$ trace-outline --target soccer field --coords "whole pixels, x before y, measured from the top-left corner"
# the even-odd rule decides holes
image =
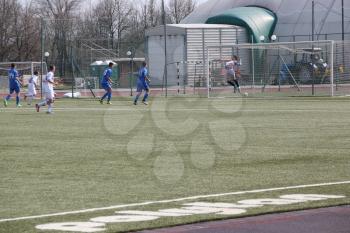
[[[158,98],[151,99],[149,106],[133,106],[129,98],[114,99],[112,106],[100,105],[96,100],[58,100],[54,107],[54,114],[37,113],[33,107],[15,108],[12,101],[8,108],[0,107],[0,232],[70,232],[62,231],[39,230],[40,226],[52,223],[91,222],[96,232],[125,232],[194,222],[337,205],[350,204],[350,98],[316,98],[308,97],[286,98],[234,98],[216,99],[194,98]],[[217,214],[222,210],[186,209],[188,214],[178,211],[189,203],[240,203],[245,211]],[[312,198],[308,201],[283,203],[275,200],[281,196],[293,194],[333,195],[328,198]],[[109,218],[101,220],[101,216],[145,216],[140,211],[148,212],[148,218],[128,222]],[[270,204],[257,204],[252,200],[274,198]],[[225,207],[230,211],[235,207]]]

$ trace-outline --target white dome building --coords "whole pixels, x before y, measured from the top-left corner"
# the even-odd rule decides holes
[[[209,0],[199,6],[195,11],[182,21],[183,24],[206,23],[212,17],[216,17],[215,23],[220,23],[217,17],[228,11],[236,8],[253,6],[268,9],[276,15],[276,25],[272,33],[276,35],[280,41],[300,41],[311,40],[312,30],[312,0],[231,0]],[[342,13],[341,0],[315,0],[315,40],[323,40],[325,39],[340,40],[342,31]],[[345,30],[345,39],[350,39],[350,1],[344,0]],[[258,22],[264,19],[258,15],[252,13],[252,17]],[[235,20],[229,23],[225,20],[226,24],[233,24]]]
[[[264,87],[268,85],[294,85],[298,83],[302,85],[316,84],[329,84],[330,77],[328,65],[332,60],[337,85],[348,80],[350,57],[350,42],[337,42],[331,50],[329,42],[320,42],[324,40],[341,41],[344,31],[344,39],[350,41],[350,0],[220,0],[209,0],[202,4],[179,24],[168,25],[167,38],[167,56],[165,60],[165,41],[163,26],[150,29],[146,32],[146,52],[150,71],[156,84],[162,85],[167,76],[167,85],[189,86],[194,88],[208,86],[221,88],[226,85],[223,75],[223,62],[233,55],[237,55],[242,59],[241,73],[246,86],[254,86],[258,83]],[[294,48],[278,48],[262,50],[233,47],[237,44],[271,42],[276,40],[280,42],[302,42],[289,44]],[[314,63],[321,64],[319,77],[315,77],[313,70],[316,70]],[[312,35],[317,43],[303,42],[312,40]],[[344,2],[344,15],[342,13],[342,1]],[[342,23],[343,15],[344,19],[344,30],[342,30]],[[312,22],[314,18],[314,31],[312,31]],[[168,74],[164,75],[166,66]],[[315,3],[313,12],[312,7],[313,1]],[[310,51],[318,55],[310,55]],[[209,60],[210,68],[206,65]],[[208,48],[212,49],[207,54]],[[271,39],[274,34],[275,39]]]

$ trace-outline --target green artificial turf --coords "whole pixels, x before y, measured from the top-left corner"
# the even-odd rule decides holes
[[[43,108],[38,114],[33,107],[15,108],[12,101],[7,109],[0,106],[0,220],[5,219],[70,211],[149,201],[155,201],[210,194],[350,180],[350,98],[312,98],[308,97],[286,98],[239,98],[217,99],[193,98],[173,98],[165,99],[160,97],[152,100],[149,106],[133,106],[129,99],[115,99],[112,106],[102,105],[93,100],[58,100],[54,107],[54,114],[48,116]],[[347,198],[280,206],[271,206],[249,210],[245,215],[251,215],[298,209],[312,208],[350,203],[350,184],[339,185],[215,198],[209,201],[234,202],[242,199],[276,197],[283,194],[306,193],[343,195]],[[0,222],[0,232],[37,232],[35,225],[53,222],[89,221],[92,217],[112,215],[115,210],[20,221]],[[191,217],[163,218],[155,221],[125,224],[108,224],[108,233],[166,226],[229,217],[213,215],[196,215]],[[180,202],[125,209],[155,210],[182,206]]]

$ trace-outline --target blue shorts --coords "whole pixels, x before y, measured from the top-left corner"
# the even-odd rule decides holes
[[[146,83],[138,82],[137,85],[137,92],[142,92],[143,90],[148,91],[149,91],[149,85]]]
[[[9,91],[11,95],[13,92],[16,92],[17,95],[20,91],[20,87],[17,83],[17,85],[10,85]]]
[[[102,83],[101,85],[103,86],[101,87],[107,91],[112,88],[110,84],[108,83]]]

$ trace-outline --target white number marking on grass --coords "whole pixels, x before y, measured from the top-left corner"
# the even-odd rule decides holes
[[[105,225],[104,223],[90,222],[68,222],[66,223],[55,223],[37,226],[37,229],[42,230],[47,230],[58,229],[62,231],[75,232],[82,232],[89,233],[106,231]]]
[[[7,222],[25,220],[37,219],[51,217],[70,215],[88,213],[107,210],[120,209],[124,208],[145,206],[149,205],[158,204],[171,203],[178,202],[208,198],[222,197],[224,196],[239,195],[256,193],[260,193],[285,190],[306,188],[327,186],[340,185],[350,184],[350,181],[342,181],[340,182],[335,182],[314,184],[304,185],[291,186],[281,187],[275,188],[261,189],[246,191],[242,191],[227,193],[205,195],[201,195],[167,200],[154,201],[150,201],[139,203],[126,204],[122,205],[118,205],[106,207],[96,208],[81,210],[65,212],[49,214],[32,216],[12,218],[0,219],[0,223],[3,222]],[[243,204],[254,205],[258,203],[240,203]],[[310,195],[310,199],[312,198]]]
[[[174,217],[173,214],[189,215],[193,216],[194,215],[210,214],[230,216],[239,215],[247,212],[247,209],[227,208],[217,208],[201,206],[196,206],[193,202],[192,206],[186,206],[186,203],[182,208],[165,209],[161,209],[156,212],[152,211],[116,211],[117,215],[96,217],[89,220],[86,224],[85,229],[78,230],[74,222],[64,223],[58,223],[59,225],[53,225],[52,223],[44,224],[36,226],[37,229],[45,229],[59,231],[65,231],[69,230],[68,226],[72,227],[71,231],[83,232],[87,232],[86,229],[89,223],[96,223],[111,224],[133,222],[139,222],[152,221],[164,217]],[[292,199],[294,195],[287,195],[290,199],[277,198],[273,199],[254,199],[239,201],[243,203],[260,203],[261,207],[265,205],[281,205],[299,203],[310,201],[309,199],[316,200],[314,199],[322,200],[329,199],[346,198],[344,196],[309,194],[299,194],[295,195],[297,199]],[[88,232],[93,232],[95,227],[91,227]],[[82,222],[77,222],[77,226],[82,226]],[[99,229],[94,232],[99,232],[101,230]],[[216,203],[207,203],[211,205]],[[232,203],[226,203],[227,205]]]

